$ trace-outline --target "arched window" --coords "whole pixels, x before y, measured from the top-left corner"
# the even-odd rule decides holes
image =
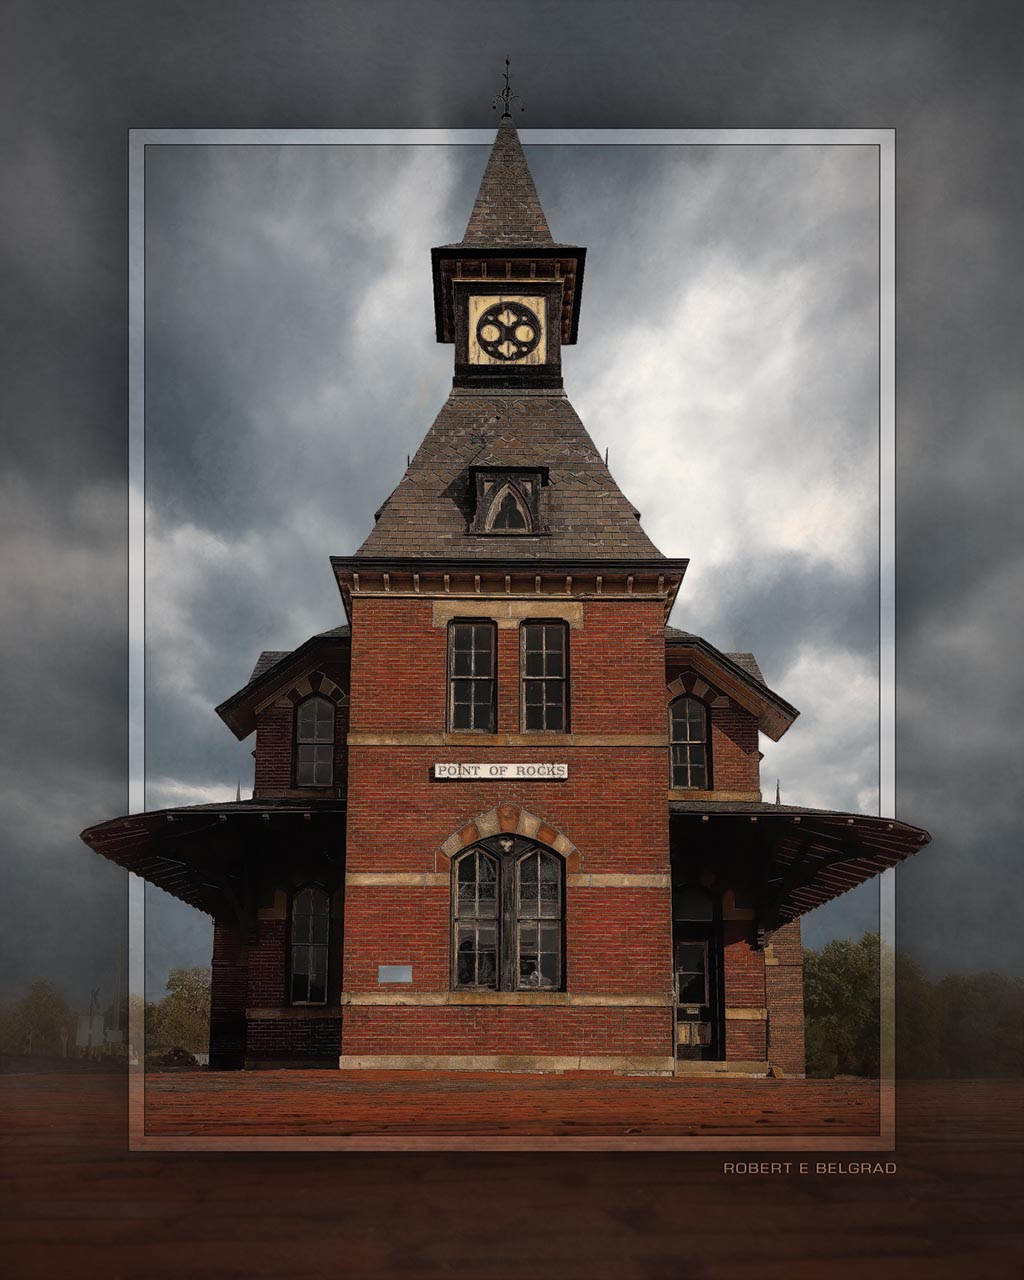
[[[673,700],[669,709],[671,753],[671,787],[676,788],[689,788],[705,790],[711,788],[711,764],[708,737],[708,718],[705,703],[691,696],[684,696]]]
[[[506,484],[493,501],[487,525],[488,531],[507,532],[523,532],[527,533],[531,531],[531,522],[528,508],[516,490],[510,484]]]
[[[295,785],[301,787],[331,786],[333,780],[333,766],[335,723],[335,710],[333,704],[326,698],[314,695],[301,702],[296,709],[295,758]]]
[[[453,984],[456,989],[517,990],[564,990],[564,913],[563,864],[558,857],[519,837],[504,836],[481,842],[458,857],[453,865]]]
[[[327,892],[319,886],[305,886],[293,895],[290,916],[290,940],[289,993],[291,1004],[322,1004],[326,1002],[330,912],[330,901]]]
[[[481,849],[473,849],[460,858],[456,866],[455,980],[457,986],[496,989],[498,978],[497,940],[498,936],[498,865],[496,860]]]
[[[518,984],[519,989],[543,989],[556,990],[561,987],[562,926],[561,864],[553,855],[537,850],[520,858],[517,863],[517,919],[516,923]]]

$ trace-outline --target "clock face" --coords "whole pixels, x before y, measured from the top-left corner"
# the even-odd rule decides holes
[[[546,354],[543,328],[544,300],[538,296],[470,296],[469,303],[469,363],[478,365],[524,363],[532,365],[544,363]]]
[[[541,334],[540,324],[536,315],[527,306],[511,302],[498,302],[483,312],[476,325],[476,337],[482,351],[493,359],[505,361],[520,360],[537,348]]]

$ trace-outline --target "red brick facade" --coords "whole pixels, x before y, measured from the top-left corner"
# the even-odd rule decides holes
[[[218,709],[240,738],[256,729],[255,801],[338,802],[331,841],[294,824],[245,863],[247,935],[219,926],[214,969],[216,1039],[250,1062],[337,1056],[342,1067],[502,1067],[670,1072],[678,1067],[803,1072],[799,923],[777,930],[767,946],[759,904],[771,892],[755,845],[740,820],[705,825],[715,804],[760,802],[758,729],[780,736],[796,714],[764,685],[751,654],[726,655],[664,624],[687,566],[654,548],[561,389],[561,345],[575,341],[583,250],[552,241],[514,128],[504,119],[463,243],[434,250],[438,339],[456,343],[454,389],[356,556],[332,562],[351,626],[317,636],[291,654],[262,654],[249,686]],[[493,625],[494,684],[474,731],[453,728],[454,627],[462,621]],[[526,627],[557,622],[567,651],[564,686],[530,685],[557,702],[556,730],[524,722],[527,703],[526,664]],[[319,788],[296,786],[296,707],[318,692],[334,704],[333,778]],[[471,934],[453,884],[460,867],[493,867],[492,923]],[[519,878],[529,864],[558,884],[543,921],[529,916]],[[704,737],[674,739],[671,708],[678,698],[696,699]],[[331,900],[329,926],[296,906],[310,887]],[[504,493],[513,498],[519,526],[488,524]],[[561,776],[489,777],[495,765],[550,769]],[[484,968],[459,969],[458,939]],[[514,343],[538,343],[536,358],[513,359]],[[497,302],[508,290],[517,320],[505,322]],[[439,777],[435,765],[451,763],[471,776]],[[330,941],[306,945],[314,928]]]

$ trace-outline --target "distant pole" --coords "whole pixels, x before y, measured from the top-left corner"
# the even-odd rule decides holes
[[[240,778],[239,778],[236,785],[236,803],[241,801],[240,788]]]
[[[778,805],[781,803],[780,798],[780,785],[779,780],[777,777],[775,804]]]

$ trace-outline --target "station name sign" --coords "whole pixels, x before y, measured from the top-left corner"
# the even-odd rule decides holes
[[[515,779],[560,780],[568,778],[568,764],[544,762],[439,762],[434,764],[434,779]]]

